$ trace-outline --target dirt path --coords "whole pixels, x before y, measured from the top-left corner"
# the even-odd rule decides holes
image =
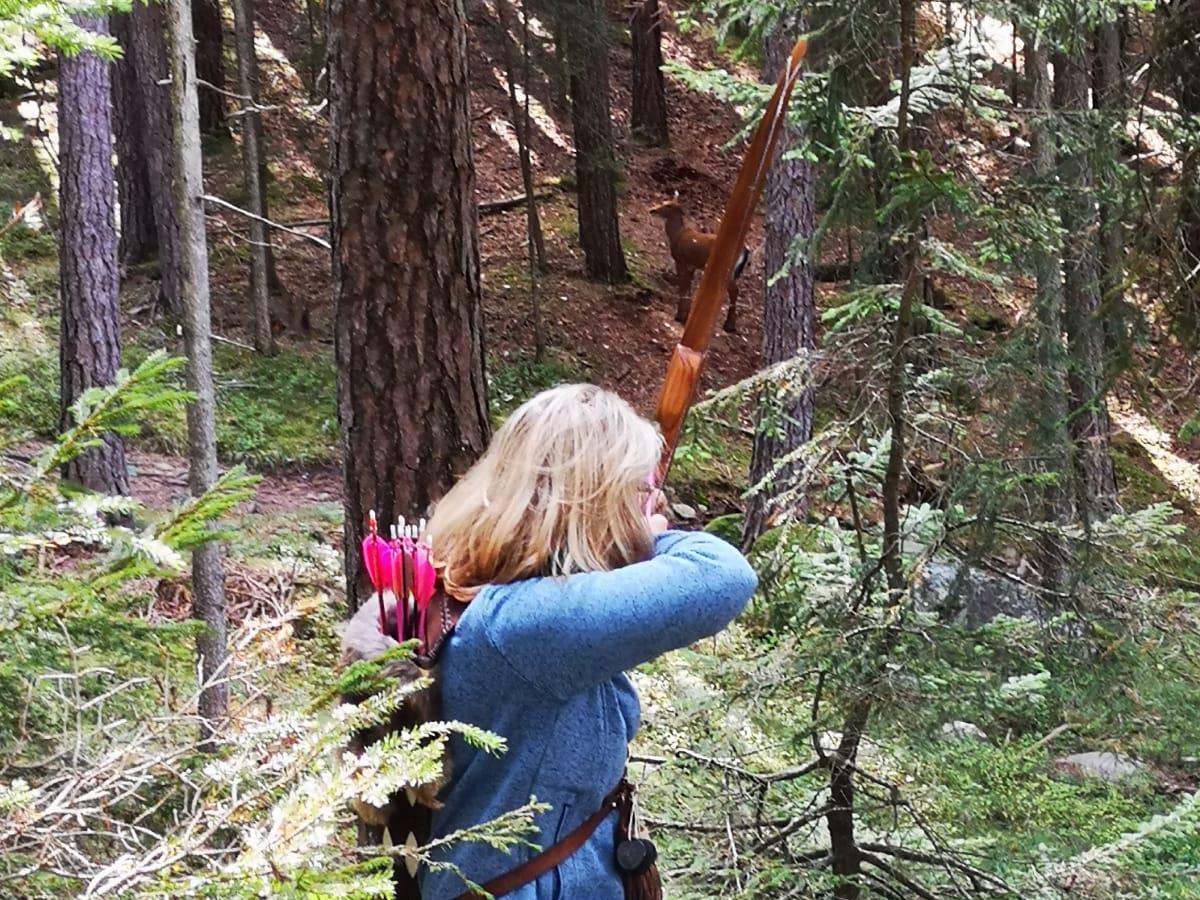
[[[342,476],[340,470],[328,468],[292,469],[263,475],[254,499],[249,505],[249,512],[266,514],[289,511],[318,504],[340,503],[342,492]],[[187,496],[187,461],[179,457],[133,450],[127,456],[131,472],[131,491],[134,497],[150,508],[165,508],[180,502]]]
[[[248,505],[247,512],[267,514],[292,511],[321,504],[336,504],[342,501],[342,474],[338,468],[296,468],[263,474],[254,498]],[[127,451],[132,496],[147,507],[153,509],[165,509],[183,502],[188,494],[188,462],[181,457],[133,449]],[[49,445],[44,442],[34,442],[15,448],[7,455],[16,462],[27,463]]]

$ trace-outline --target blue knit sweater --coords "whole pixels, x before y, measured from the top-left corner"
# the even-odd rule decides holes
[[[470,747],[456,737],[451,742],[453,774],[441,797],[445,805],[433,820],[434,837],[484,823],[527,802],[531,795],[553,807],[537,819],[540,846],[553,845],[591,815],[622,776],[629,742],[639,727],[639,702],[625,670],[720,631],[742,610],[757,585],[753,571],[734,547],[707,533],[668,532],[657,537],[653,559],[616,570],[485,587],[468,607],[442,656],[440,677],[444,719],[469,722],[506,737],[508,750],[498,758]],[[582,848],[556,869],[507,897],[511,900],[620,900],[624,893],[614,863],[615,811]],[[509,855],[479,843],[455,845],[437,857],[458,867],[480,885],[522,863],[535,852],[521,847]],[[464,892],[463,882],[451,871],[424,872],[422,897],[426,900],[451,900]]]

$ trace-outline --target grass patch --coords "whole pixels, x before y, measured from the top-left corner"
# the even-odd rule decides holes
[[[8,261],[20,263],[46,261],[57,262],[57,242],[54,236],[46,230],[30,228],[22,222],[10,227],[0,240],[0,256]]]
[[[701,422],[693,415],[686,426],[672,465],[671,482],[679,496],[687,502],[715,509],[723,505],[736,506],[742,493],[746,488],[752,445],[749,439],[713,422]]]
[[[578,241],[578,220],[576,211],[565,199],[560,201],[548,201],[538,208],[544,233],[548,235],[558,235],[569,242]],[[564,190],[574,190],[573,180],[569,184],[568,179],[564,178],[563,183]]]
[[[49,355],[23,356],[11,355],[0,363],[0,383],[8,383],[0,408],[0,431],[19,440],[35,437],[50,439],[58,433],[59,377],[57,360]]]
[[[224,345],[214,348],[214,367],[217,390],[217,452],[224,461],[244,463],[259,470],[294,465],[327,465],[337,460],[336,375],[333,360],[324,354],[312,355],[284,349],[270,358]],[[184,454],[187,447],[185,417],[181,412],[147,421],[145,443],[164,452]],[[137,344],[126,352],[128,364],[135,364],[150,351]]]
[[[1123,505],[1130,509],[1142,508],[1158,502],[1177,502],[1178,493],[1174,486],[1158,472],[1142,447],[1121,431],[1113,435],[1111,444],[1114,467]]]
[[[1074,855],[1092,846],[1113,840],[1164,805],[1149,785],[1116,786],[1093,780],[1079,781],[1053,778],[1044,752],[1029,752],[1029,741],[996,746],[969,741],[961,743],[937,742],[912,748],[906,767],[918,781],[932,785],[924,806],[930,819],[968,838],[986,838],[993,846],[992,856],[1012,862],[1014,874],[1029,864],[1029,853],[1040,845],[1057,858]]]
[[[582,371],[573,363],[549,356],[541,361],[536,361],[532,355],[521,353],[489,361],[487,373],[488,378],[490,413],[494,427],[498,427],[513,410],[526,400],[543,390],[561,384],[585,380]]]

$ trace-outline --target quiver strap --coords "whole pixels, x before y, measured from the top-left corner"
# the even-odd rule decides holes
[[[421,637],[421,643],[416,660],[418,665],[425,669],[432,669],[437,662],[445,643],[453,632],[468,604],[452,598],[439,589],[432,597],[425,617],[425,632]]]

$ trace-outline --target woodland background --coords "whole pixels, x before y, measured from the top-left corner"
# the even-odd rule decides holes
[[[248,0],[88,5],[0,0],[0,794],[0,891],[6,896],[390,896],[390,860],[376,848],[357,848],[348,799],[378,797],[429,775],[451,730],[502,753],[503,740],[452,722],[373,747],[354,780],[335,758],[348,733],[399,702],[366,668],[334,677],[339,624],[362,595],[356,548],[369,507],[385,521],[422,512],[485,445],[489,431],[526,396],[563,380],[594,380],[650,412],[678,326],[674,274],[662,222],[649,209],[677,194],[689,224],[713,231],[783,52],[802,34],[811,44],[783,156],[772,169],[742,280],[739,332],[718,334],[669,486],[674,519],[743,545],[761,577],[761,592],[730,632],[638,671],[644,725],[633,752],[670,897],[1200,897],[1200,632],[1200,368],[1200,1],[843,2],[488,0]],[[461,839],[527,841],[530,806]],[[356,684],[379,692],[353,715],[331,711],[337,689]]]

